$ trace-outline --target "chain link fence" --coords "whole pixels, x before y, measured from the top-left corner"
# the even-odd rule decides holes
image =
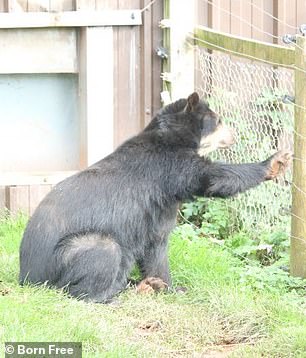
[[[230,163],[241,163],[261,161],[267,158],[278,150],[289,149],[293,148],[294,94],[294,73],[290,70],[243,59],[216,51],[211,52],[201,47],[196,49],[197,92],[209,102],[211,109],[218,113],[224,122],[234,128],[236,135],[236,144],[231,148],[224,150],[220,150],[211,154],[212,159]],[[267,182],[245,193],[226,201],[227,207],[244,228],[257,232],[276,228],[290,232],[291,179],[292,174],[290,169],[284,178],[280,178],[275,182]]]

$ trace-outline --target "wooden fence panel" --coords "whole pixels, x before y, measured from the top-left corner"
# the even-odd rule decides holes
[[[114,141],[116,147],[127,138],[137,133],[141,127],[140,98],[140,78],[141,74],[140,59],[140,29],[135,27],[130,28],[120,27],[115,30],[114,36],[115,40],[114,59],[114,107],[115,111],[114,132],[115,137]],[[124,8],[139,8],[139,0],[128,1],[130,0],[124,0],[119,4]]]
[[[49,6],[50,4],[49,0],[40,0],[36,1],[30,0],[25,0],[27,3],[27,11],[30,12],[45,12],[49,11]]]
[[[17,214],[15,213],[21,212],[27,215],[29,215],[29,187],[28,185],[25,185],[21,186],[15,186],[7,187],[6,194],[6,199],[8,207],[7,207],[10,211],[13,214]]]
[[[28,205],[29,209],[28,208],[29,215],[32,215],[34,211],[40,202],[48,193],[52,188],[52,186],[50,185],[33,185],[29,186],[29,201]]]
[[[303,0],[254,0],[250,1],[234,0],[198,0],[197,7],[197,25],[203,25],[221,31],[271,43],[277,43],[282,44],[280,37],[287,33],[295,34],[299,26],[305,22],[306,14],[306,2]]]
[[[6,207],[14,216],[20,212],[27,215],[31,215],[40,202],[52,188],[52,185],[21,185],[4,187],[0,187],[0,210]]]
[[[145,12],[146,16],[151,13],[151,21],[152,41],[151,48],[147,48],[147,52],[146,56],[152,56],[152,67],[149,73],[143,70],[143,77],[150,77],[150,82],[147,87],[146,90],[150,89],[151,97],[151,102],[150,113],[147,113],[147,106],[145,109],[145,125],[149,122],[151,118],[160,108],[161,104],[160,93],[162,90],[162,83],[161,79],[162,65],[161,59],[157,56],[155,51],[157,47],[162,44],[162,37],[161,30],[159,26],[159,23],[162,18],[163,10],[163,4],[161,1],[157,1],[151,9]],[[144,42],[146,42],[146,37],[144,37]],[[146,26],[145,21],[143,26]]]
[[[33,12],[38,11],[42,12],[51,11],[68,11],[75,10],[75,0],[2,0],[3,5],[0,5],[0,11],[17,12],[23,11],[26,12]]]
[[[250,38],[252,37],[252,8],[248,2],[240,1],[230,1],[230,13],[231,11],[230,20],[230,33],[235,35],[244,36]]]
[[[0,186],[0,210],[6,206],[6,190],[4,186]]]
[[[108,122],[108,126],[112,124],[114,129],[101,133],[101,138],[113,135],[113,142],[116,147],[129,137],[140,131],[150,120],[153,114],[160,108],[161,74],[161,60],[155,53],[155,48],[161,44],[162,32],[158,25],[163,13],[163,1],[159,0],[146,10],[143,14],[143,26],[112,26],[113,38],[113,48],[108,46],[109,52],[104,55],[113,57],[114,61],[113,74],[113,82],[110,89],[113,93],[112,103],[105,103],[104,100],[108,102],[101,93],[100,104],[112,106],[113,116],[101,115],[101,121]],[[0,12],[31,12],[99,10],[140,9],[149,4],[150,0],[115,1],[111,0],[0,0]],[[31,215],[38,203],[47,192],[51,189],[51,185],[39,185],[28,182],[24,183],[32,185],[13,185],[0,188],[0,209],[6,206],[15,213],[19,210]],[[75,71],[79,77],[80,87],[80,100],[84,101],[84,96],[88,91],[88,80],[83,75],[88,58],[81,55],[83,51],[87,50],[88,43],[82,42],[82,30],[79,30],[77,44],[79,65]],[[88,158],[82,144],[86,138],[80,142],[81,167],[87,166]],[[86,107],[80,108],[81,128],[85,128],[84,135],[87,136],[88,124],[84,127],[82,117],[86,111]],[[105,62],[102,58],[98,65],[104,66]]]
[[[251,30],[251,38],[269,43],[273,42],[273,37],[268,34],[274,34],[274,21],[272,17],[266,14],[268,13],[273,15],[274,11],[273,4],[273,0],[253,0],[253,5],[251,10],[252,14],[251,22],[254,27]]]
[[[75,0],[60,0],[62,1],[56,0],[50,0],[49,11],[70,11],[75,10]]]

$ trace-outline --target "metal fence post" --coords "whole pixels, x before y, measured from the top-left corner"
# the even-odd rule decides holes
[[[290,261],[290,273],[294,276],[306,278],[306,162],[305,158],[306,150],[306,37],[298,35],[296,37],[295,67],[295,115],[294,154],[293,170],[292,205],[291,248]]]

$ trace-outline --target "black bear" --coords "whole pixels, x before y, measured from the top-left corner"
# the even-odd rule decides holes
[[[20,282],[45,283],[60,288],[64,287],[69,291],[70,295],[97,302],[106,302],[127,286],[129,272],[137,264],[144,280],[139,284],[139,290],[147,291],[171,285],[167,254],[168,236],[175,224],[178,206],[182,201],[191,199],[195,196],[220,197],[229,197],[253,187],[282,173],[290,160],[290,153],[277,153],[263,162],[246,164],[225,164],[213,162],[199,155],[198,151],[208,152],[212,148],[229,146],[233,141],[232,134],[221,122],[217,115],[210,110],[206,102],[200,100],[196,92],[186,99],[182,99],[166,107],[158,113],[141,133],[125,142],[111,154],[95,164],[59,183],[44,199],[35,211],[26,228],[20,248]]]

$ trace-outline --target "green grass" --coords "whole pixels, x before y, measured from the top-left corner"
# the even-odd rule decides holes
[[[203,356],[218,357],[218,351],[224,351],[222,357],[306,357],[306,299],[294,292],[283,289],[277,291],[255,290],[241,281],[242,263],[219,246],[208,243],[202,238],[197,238],[192,229],[178,229],[172,234],[170,249],[171,270],[175,286],[188,286],[187,293],[172,293],[143,296],[137,295],[132,288],[121,294],[115,304],[106,305],[85,303],[68,297],[62,292],[42,287],[19,287],[17,280],[18,276],[18,248],[26,221],[22,218],[16,221],[8,220],[0,221],[0,331],[1,353],[4,341],[68,341],[83,342],[83,357],[199,357]]]

